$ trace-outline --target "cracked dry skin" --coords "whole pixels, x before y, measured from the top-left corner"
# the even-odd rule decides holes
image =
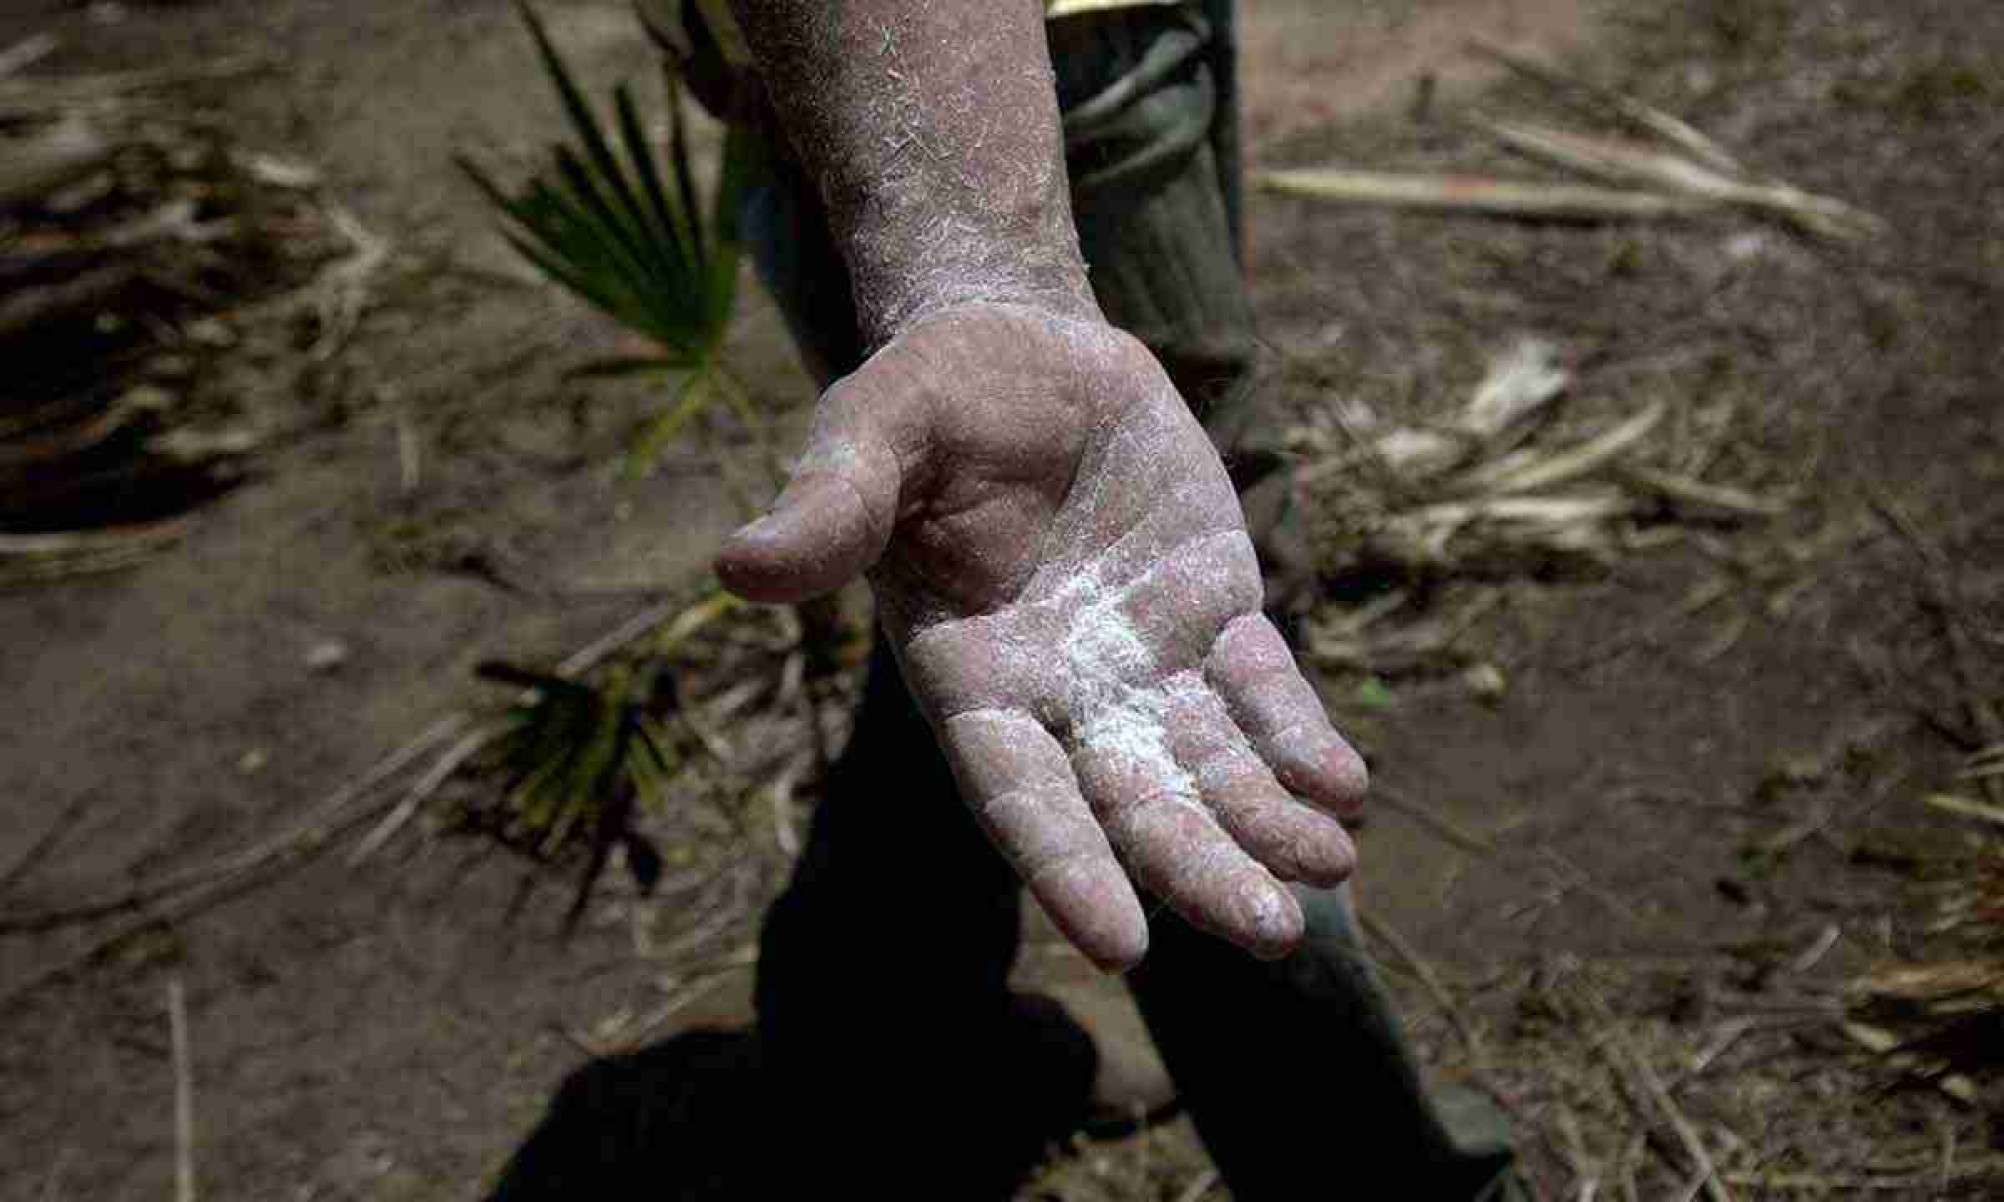
[[[1112,327],[1024,307],[972,304],[923,319],[826,396],[807,454],[774,514],[741,534],[721,564],[729,583],[757,597],[830,586],[865,564],[908,680],[939,734],[967,801],[1061,928],[1099,964],[1125,968],[1146,951],[1146,920],[1132,880],[1190,919],[1261,954],[1281,955],[1300,938],[1302,915],[1283,881],[1330,885],[1349,875],[1355,852],[1335,815],[1354,812],[1364,787],[1362,763],[1333,730],[1279,635],[1260,613],[1262,581],[1233,490],[1207,439],[1148,352]]]

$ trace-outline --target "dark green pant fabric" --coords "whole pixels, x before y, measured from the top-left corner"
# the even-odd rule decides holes
[[[855,732],[836,769],[789,887],[767,915],[756,989],[761,1036],[808,1109],[825,1116],[847,1094],[818,1092],[830,1083],[867,1080],[903,1088],[920,1105],[957,1106],[951,1094],[1003,1099],[1038,1067],[1030,1056],[983,1080],[966,1048],[1010,1045],[1007,978],[1017,950],[1020,888],[956,796],[951,776],[890,655],[874,655]],[[1326,1196],[1463,1199],[1490,1196],[1511,1162],[1497,1123],[1480,1138],[1452,1138],[1425,1094],[1393,1013],[1360,944],[1345,895],[1304,891],[1310,934],[1300,951],[1278,963],[1261,963],[1156,907],[1151,954],[1128,981],[1200,1133],[1239,1202]],[[1270,477],[1248,379],[1258,349],[1239,259],[1237,140],[1229,0],[1138,9],[1053,21],[1050,35],[1080,242],[1102,310],[1159,356],[1245,487]],[[743,215],[757,266],[811,366],[826,382],[856,367],[861,354],[847,276],[808,180],[780,147],[767,145]],[[942,1182],[939,1197],[969,1196]]]

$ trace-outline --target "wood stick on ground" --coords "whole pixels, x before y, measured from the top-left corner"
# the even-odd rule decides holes
[[[671,672],[667,674],[668,683],[675,700],[676,712],[682,723],[716,762],[726,768],[731,768],[735,755],[732,745],[715,727],[701,705],[695,702],[680,674]]]
[[[28,534],[0,534],[0,565],[9,570],[0,573],[0,583],[12,583],[15,579],[40,578],[110,565],[123,565],[135,562],[170,548],[187,534],[192,525],[187,518],[168,518],[154,521],[90,530]]]
[[[1652,1067],[1626,1039],[1604,1001],[1585,982],[1576,982],[1574,988],[1597,1030],[1594,1037],[1595,1045],[1616,1075],[1628,1086],[1632,1101],[1637,1104],[1638,1116],[1647,1122],[1650,1116],[1643,1110],[1644,1105],[1653,1109],[1677,1140],[1699,1176],[1696,1190],[1714,1202],[1732,1202],[1732,1197],[1696,1129]]]
[[[1961,817],[1971,818],[2004,827],[2004,807],[1989,805],[1969,799],[1947,794],[1933,794],[1924,799],[1924,804],[1929,808]]]
[[[663,632],[664,643],[671,646],[679,643],[714,619],[739,607],[743,603],[721,591],[692,606],[685,607],[676,602],[662,602],[641,611],[604,636],[569,656],[556,667],[555,675],[566,677],[582,674],[597,666],[612,655],[666,623],[668,627]]]
[[[1992,1162],[1959,1168],[1945,1176],[1939,1171],[1904,1176],[1824,1175],[1805,1173],[1777,1173],[1739,1172],[1726,1174],[1728,1182],[1766,1193],[1782,1192],[1821,1195],[1843,1191],[1889,1193],[1912,1197],[1925,1197],[1949,1184],[1977,1181],[2004,1182],[2004,1165]]]
[[[1562,877],[1561,888],[1564,892],[1578,891],[1591,898],[1632,926],[1642,930],[1647,924],[1639,913],[1624,900],[1596,882],[1591,874],[1578,863],[1549,845],[1537,847],[1537,855],[1555,869]]]
[[[20,534],[0,533],[0,560],[19,558],[53,557],[119,550],[131,547],[157,549],[169,546],[186,535],[192,526],[184,519],[166,519],[83,530]]]
[[[422,482],[422,445],[419,433],[408,409],[399,408],[392,419],[399,466],[400,491],[406,496],[416,494]]]
[[[1825,925],[1814,939],[1796,956],[1787,963],[1788,971],[1795,974],[1806,973],[1813,969],[1838,942],[1842,933],[1839,924],[1831,923]]]
[[[1636,1184],[1636,1173],[1646,1154],[1648,1141],[1647,1130],[1637,1130],[1624,1147],[1618,1160],[1617,1190],[1624,1202],[1640,1202],[1640,1196]]]
[[[351,337],[367,308],[372,277],[388,262],[392,244],[367,229],[352,214],[336,205],[325,209],[330,223],[350,242],[351,254],[327,266],[298,294],[307,299],[317,315],[320,332],[308,355],[316,363],[331,359]]]
[[[29,874],[34,868],[74,825],[87,808],[88,796],[80,795],[71,799],[43,831],[13,862],[0,872],[0,896],[3,896]]]
[[[1834,199],[1810,194],[1785,184],[1750,182],[1712,169],[1681,156],[1614,139],[1595,137],[1530,123],[1499,120],[1477,116],[1474,123],[1510,149],[1602,184],[1624,188],[1661,189],[1664,194],[1732,207],[1780,219],[1807,232],[1839,240],[1863,239],[1883,231],[1884,223],[1876,217]]]
[[[353,779],[334,790],[309,812],[308,821],[282,834],[203,865],[90,901],[0,921],[0,933],[41,931],[135,909],[256,868],[286,853],[311,833],[339,820],[342,811],[368,798],[379,785],[392,778],[432,748],[459,733],[468,721],[464,714],[455,714],[442,719]]]
[[[412,785],[395,808],[354,847],[347,860],[350,867],[360,865],[387,843],[448,780],[468,761],[499,738],[508,729],[504,724],[490,723],[471,732],[438,757]]]
[[[1839,1024],[1843,1034],[1854,1043],[1877,1056],[1883,1057],[1887,1064],[1933,1086],[1949,1098],[1965,1106],[1974,1106],[1981,1101],[1980,1087],[1968,1075],[1950,1071],[1932,1071],[1913,1054],[1902,1050],[1903,1044],[1899,1037],[1887,1029],[1856,1021],[1844,1021]]]
[[[0,989],[0,1010],[85,966],[142,933],[181,922],[263,884],[276,873],[304,859],[375,813],[373,805],[337,817],[320,827],[294,831],[262,843],[250,853],[231,858],[233,862],[213,863],[189,874],[195,883],[177,892],[151,897],[145,902],[99,911],[91,917],[109,917],[133,909],[119,923],[73,952],[42,965]]]
[[[792,761],[783,767],[766,790],[773,820],[775,840],[782,855],[790,861],[798,857],[802,847],[793,812],[796,786],[802,770],[797,761]]]
[[[1760,1025],[1761,1019],[1751,1016],[1743,1016],[1723,1022],[1706,1045],[1693,1055],[1682,1078],[1688,1080],[1701,1075],[1743,1037]]]
[[[1329,168],[1267,171],[1255,176],[1256,185],[1263,190],[1337,203],[1522,219],[1590,221],[1682,219],[1721,211],[1719,202],[1694,196],[1470,176],[1409,174]]]
[[[0,137],[0,209],[39,204],[61,189],[108,164],[119,148],[85,119],[73,115],[30,137]]]
[[[2004,743],[2004,718],[1987,696],[1975,668],[1976,654],[1957,593],[1952,564],[1942,548],[1888,492],[1876,487],[1870,489],[1870,503],[1885,523],[1907,543],[1921,564],[1924,602],[1937,622],[1950,656],[1950,667],[1962,697],[1967,720],[1978,742],[1986,746]],[[1992,805],[2004,805],[2004,777],[1992,777],[1980,781],[1986,797]]]
[[[54,35],[44,32],[23,39],[0,51],[0,80],[4,80],[41,60],[57,49],[60,43]]]
[[[1667,414],[1667,405],[1659,401],[1649,404],[1632,417],[1596,437],[1545,458],[1528,460],[1501,471],[1476,470],[1452,482],[1456,490],[1485,495],[1530,493],[1579,480],[1612,462],[1646,438]]]
[[[274,68],[273,60],[260,56],[240,55],[213,59],[198,66],[157,67],[116,73],[0,81],[0,116],[31,116],[58,113],[154,90],[243,78]]]
[[[31,337],[57,322],[89,320],[137,285],[141,277],[137,267],[129,263],[112,263],[88,269],[59,283],[19,291],[0,299],[0,342]]]
[[[665,1026],[677,1015],[713,992],[732,975],[756,968],[757,950],[756,945],[746,945],[719,959],[687,980],[679,982],[667,1000],[646,1016],[635,1020],[612,1046],[600,1049],[595,1055],[622,1055],[637,1052],[657,1039]]]
[[[177,975],[167,982],[167,995],[175,1086],[174,1110],[176,1157],[176,1202],[195,1202],[196,1194],[193,1153],[194,1147],[194,1098],[187,1013],[182,981]]]
[[[1383,920],[1360,908],[1357,912],[1359,924],[1365,933],[1384,945],[1398,962],[1414,976],[1435,1002],[1464,1045],[1478,1078],[1485,1072],[1488,1061],[1487,1050],[1473,1026],[1445,984],[1432,967],[1403,936]]]
[[[1510,51],[1493,42],[1478,37],[1469,39],[1469,48],[1560,95],[1582,97],[1620,118],[1639,132],[1651,134],[1689,154],[1714,170],[1730,176],[1744,176],[1743,166],[1717,142],[1679,118],[1619,92]]]
[[[1499,848],[1493,841],[1470,832],[1434,809],[1400,792],[1373,783],[1370,792],[1371,803],[1413,818],[1447,842],[1462,850],[1478,856],[1491,856],[1497,854]]]
[[[1558,1147],[1574,1174],[1577,1185],[1577,1202],[1592,1202],[1599,1192],[1601,1174],[1587,1150],[1585,1140],[1576,1115],[1571,1108],[1560,1102],[1557,1107],[1555,1122],[1558,1135]]]
[[[1708,483],[1641,465],[1625,465],[1618,474],[1630,485],[1653,493],[1672,506],[1690,510],[1698,517],[1731,518],[1770,518],[1782,513],[1786,507],[1784,502],[1727,486]]]

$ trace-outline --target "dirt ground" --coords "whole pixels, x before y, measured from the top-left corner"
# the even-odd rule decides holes
[[[1984,855],[1984,825],[1927,808],[1987,737],[1967,711],[2004,693],[2004,14],[1982,0],[1827,4],[1249,0],[1243,42],[1252,161],[1513,171],[1463,117],[1527,108],[1538,94],[1463,48],[1472,33],[1549,55],[1691,121],[1763,171],[1876,212],[1891,232],[1863,247],[1837,247],[1747,218],[1664,227],[1534,226],[1345,209],[1256,193],[1250,214],[1254,299],[1311,461],[1348,402],[1437,416],[1475,387],[1487,358],[1527,334],[1553,342],[1574,375],[1566,418],[1590,426],[1657,399],[1716,443],[1707,478],[1787,501],[1772,521],[1649,524],[1614,558],[1397,582],[1332,573],[1327,623],[1397,593],[1394,632],[1454,627],[1430,655],[1325,665],[1330,705],[1369,754],[1383,798],[1364,837],[1361,891],[1390,975],[1433,1070],[1500,1094],[1519,1127],[1529,1174],[1547,1197],[1677,1194],[1679,1142],[1603,1061],[1608,1029],[1655,1063],[1741,1196],[1997,1196],[1990,1076],[1956,1099],[1846,1040],[1847,983],[1882,964],[1963,956],[1981,936],[1940,917]],[[184,547],[126,574],[1,593],[0,914],[31,912],[207,860],[286,824],[449,709],[496,700],[469,673],[484,658],[551,663],[696,580],[736,511],[717,463],[691,450],[642,482],[620,473],[623,434],[650,400],[637,385],[567,381],[563,368],[616,345],[616,332],[512,263],[449,160],[461,148],[519,155],[556,132],[556,116],[507,4],[212,0],[91,6],[36,0],[0,11],[0,47],[45,30],[64,40],[46,71],[99,71],[256,54],[272,68],[210,97],[241,142],[316,164],[338,201],[395,248],[355,336],[330,363],[309,362],[282,328],[247,320],[218,375],[267,437],[256,479],[208,511]],[[742,1007],[747,922],[713,928],[664,905],[644,939],[631,897],[613,895],[568,942],[554,937],[568,887],[466,841],[409,837],[357,867],[330,853],[190,920],[142,926],[104,949],[105,924],[0,936],[0,1199],[157,1198],[173,1182],[173,1085],[164,996],[170,977],[186,985],[204,1195],[227,1198],[478,1198],[570,1073],[642,1026],[653,1037]],[[1072,1199],[1221,1197],[1184,1128],[1064,1157],[1025,1196]],[[607,80],[651,69],[623,4],[543,4],[574,63]],[[769,305],[749,299],[732,360],[760,398],[797,415],[812,396]],[[750,916],[785,865],[770,824],[738,858],[727,888]],[[331,671],[308,661],[329,642],[346,653]]]

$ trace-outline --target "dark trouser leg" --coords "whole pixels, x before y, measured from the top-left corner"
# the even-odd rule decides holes
[[[759,1034],[787,1138],[774,1151],[781,1184],[866,1188],[873,1197],[919,1197],[948,1180],[953,1198],[1004,1198],[1045,1147],[1082,1119],[1095,1062],[1090,1040],[1060,1013],[1008,995],[1006,981],[1018,942],[1020,892],[1012,872],[960,804],[948,769],[886,649],[875,652],[855,730],[834,771],[789,886],[768,912],[762,934],[756,993]]]
[[[836,764],[788,889],[767,913],[756,997],[762,1031],[781,1053],[840,1055],[858,1030],[917,1030],[936,1023],[976,1026],[1000,1012],[1019,935],[1020,893],[1012,872],[960,806],[949,770],[907,692],[892,657],[881,646],[874,655],[853,736]],[[824,1035],[843,1034],[833,1049],[822,1045]]]
[[[1174,920],[1154,923],[1149,957],[1130,977],[1130,985],[1200,1134],[1237,1200],[1249,1202],[1361,1191],[1369,1196],[1393,1181],[1401,1199],[1475,1199],[1508,1169],[1512,1155],[1502,1140],[1455,1140],[1438,1120],[1423,1090],[1399,1023],[1362,948],[1346,900],[1333,890],[1302,894],[1310,925],[1303,947],[1279,963],[1259,964],[1234,947]]]

